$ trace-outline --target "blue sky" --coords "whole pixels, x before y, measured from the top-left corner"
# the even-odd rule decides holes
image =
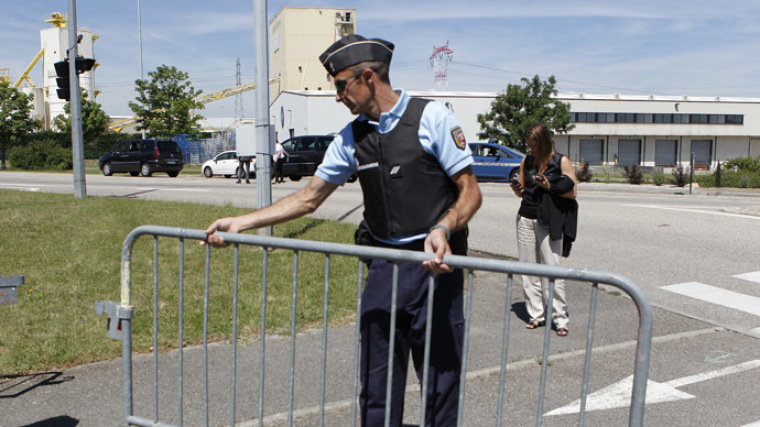
[[[460,0],[376,1],[354,0],[338,1],[268,0],[268,13],[270,18],[282,7],[356,8],[358,32],[369,37],[380,37],[396,43],[391,75],[394,86],[414,90],[434,89],[435,83],[429,59],[434,47],[448,42],[454,54],[448,69],[448,89],[452,91],[500,91],[524,77],[555,75],[559,92],[581,92],[589,94],[676,95],[760,98],[760,1],[717,2],[713,0],[687,0],[620,2],[597,0],[554,1],[480,0],[465,2]],[[253,0],[219,0],[212,2],[193,0],[141,0],[144,74],[165,63],[188,73],[195,87],[209,93],[235,85],[236,59],[240,58],[243,83],[253,81]],[[110,115],[132,115],[126,103],[135,97],[134,80],[140,77],[138,38],[137,1],[77,0],[78,26],[88,28],[101,37],[95,44],[96,58],[101,65],[96,72],[96,84],[102,92],[97,100]],[[0,28],[0,68],[9,68],[12,80],[16,80],[40,49],[39,30],[50,26],[43,21],[53,12],[68,13],[68,0],[5,0]],[[209,116],[234,116],[234,99],[229,98],[208,104],[202,114]],[[253,116],[253,97],[249,91],[244,97],[244,113]],[[31,78],[38,86],[43,81],[40,63],[31,71]]]

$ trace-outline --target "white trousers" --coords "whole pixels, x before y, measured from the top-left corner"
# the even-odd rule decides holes
[[[551,241],[548,227],[543,227],[539,225],[537,220],[525,218],[517,214],[517,238],[519,258],[519,262],[540,263],[559,266],[561,263],[562,239]],[[548,299],[550,291],[550,280],[545,277],[539,278],[535,276],[521,275],[526,308],[532,322],[545,322],[545,307],[549,304]],[[553,306],[553,323],[558,328],[566,328],[568,324],[568,319],[565,294],[565,284],[563,279],[556,279]]]

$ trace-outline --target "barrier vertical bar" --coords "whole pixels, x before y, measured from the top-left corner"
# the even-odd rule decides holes
[[[579,418],[579,427],[583,427],[585,424],[585,410],[588,391],[588,387],[592,349],[595,327],[595,320],[598,289],[598,283],[593,283],[592,290],[590,308],[587,332],[587,340],[583,379]]]
[[[431,347],[434,299],[435,283],[435,275],[431,272],[428,277],[428,292],[427,303],[425,340],[424,351],[423,374],[421,399],[422,397],[420,416],[420,425],[424,427],[426,416],[428,387],[430,352]]]
[[[324,288],[323,299],[323,307],[322,360],[321,373],[320,396],[320,410],[319,423],[320,427],[324,427],[324,412],[325,406],[326,384],[327,352],[328,330],[329,296],[329,285],[330,263],[331,258],[329,254],[325,254]]]
[[[392,394],[393,372],[394,353],[395,349],[396,323],[399,267],[398,263],[393,262],[392,292],[391,301],[391,314],[389,339],[388,370],[386,388],[385,416],[384,423],[385,427],[389,427],[390,425]]]
[[[507,278],[507,284],[505,304],[505,310],[502,345],[502,349],[500,371],[499,392],[497,414],[497,427],[501,427],[502,419],[503,405],[505,390],[506,372],[508,357],[509,327],[510,323],[511,303],[512,298],[511,295],[513,284],[513,275],[509,274]]]
[[[179,357],[178,364],[179,368],[178,375],[178,383],[179,399],[178,407],[179,427],[182,427],[183,423],[183,412],[184,386],[183,382],[184,374],[184,293],[184,238],[180,237],[179,240],[180,247],[179,274],[179,311],[178,315],[179,329],[178,347],[179,351]]]
[[[260,358],[259,398],[259,425],[263,427],[264,407],[264,396],[265,386],[264,382],[265,378],[265,360],[266,338],[266,323],[267,301],[268,279],[268,258],[269,248],[264,247],[262,258],[262,279],[261,312],[261,335]]]
[[[356,423],[358,386],[359,378],[360,355],[361,339],[361,319],[362,297],[363,270],[364,262],[360,259],[358,263],[357,286],[356,324],[355,335],[354,356],[353,381],[353,385],[351,401],[351,427],[355,427]]]
[[[298,279],[299,255],[299,251],[294,251],[293,258],[293,272],[291,304],[292,304],[291,319],[291,339],[290,362],[289,387],[288,423],[289,427],[293,426],[294,404],[295,365],[297,321],[297,301]]]
[[[471,320],[473,281],[474,274],[471,268],[468,271],[468,287],[466,308],[465,317],[465,321],[464,340],[463,345],[460,378],[459,399],[458,408],[457,425],[461,427],[463,417],[465,393],[466,387],[466,378],[467,358],[469,343],[469,328]]]
[[[154,305],[153,310],[153,327],[154,331],[153,336],[153,376],[154,418],[154,422],[158,422],[160,418],[159,419],[158,376],[158,346],[158,317],[159,319],[158,310],[159,305],[158,286],[159,263],[158,254],[158,236],[153,235],[153,241],[154,252],[153,261],[153,301]]]
[[[237,337],[238,333],[237,329],[238,323],[238,292],[239,262],[239,245],[234,245],[233,276],[233,286],[232,341],[231,385],[231,392],[230,425],[234,427],[236,419],[236,379],[237,357]]]
[[[536,423],[536,427],[541,427],[542,421],[543,411],[545,396],[546,381],[550,343],[550,336],[553,323],[553,306],[555,287],[555,279],[551,278],[550,281],[548,303],[544,299],[545,315],[545,320],[544,343],[542,357],[540,385],[538,411]],[[541,281],[543,288],[543,278]]]
[[[206,244],[205,248],[204,291],[204,306],[203,329],[203,383],[204,389],[203,393],[204,401],[204,408],[205,426],[209,426],[209,401],[208,378],[208,329],[209,311],[210,261],[210,246]]]

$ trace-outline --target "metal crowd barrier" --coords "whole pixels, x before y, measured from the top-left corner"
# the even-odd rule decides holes
[[[205,231],[156,226],[141,226],[132,231],[124,242],[121,258],[121,303],[97,301],[96,313],[108,315],[108,337],[122,341],[122,372],[125,425],[148,426],[183,426],[187,397],[184,390],[183,356],[187,350],[183,343],[183,287],[185,264],[185,240],[205,240]],[[507,305],[504,317],[496,426],[501,425],[505,397],[512,283],[513,274],[549,277],[552,301],[555,278],[589,283],[592,287],[578,425],[584,426],[599,283],[614,287],[629,295],[638,312],[639,320],[629,418],[629,426],[642,426],[651,349],[653,320],[651,307],[642,291],[632,281],[609,273],[481,258],[449,255],[444,261],[452,267],[464,269],[466,278],[465,322],[458,419],[457,425],[462,426],[468,356],[470,320],[473,312],[472,301],[474,271],[507,273]],[[266,315],[268,254],[273,248],[293,251],[292,304],[292,318],[290,340],[287,424],[292,425],[298,414],[294,404],[296,344],[297,297],[299,265],[298,261],[300,252],[324,254],[325,262],[319,409],[319,426],[324,425],[326,402],[328,331],[328,300],[330,284],[330,260],[333,255],[354,257],[358,266],[356,311],[360,312],[364,270],[362,259],[380,259],[398,263],[420,263],[430,258],[430,254],[408,251],[243,234],[220,233],[234,250],[234,273],[230,349],[229,426],[236,425],[237,390],[242,378],[248,378],[238,370],[238,277],[241,244],[262,247],[262,298],[258,388],[258,425],[263,425],[265,418],[264,407],[266,363]],[[153,236],[153,381],[152,417],[134,414],[132,330],[134,311],[133,303],[132,252],[135,242],[143,235]],[[164,396],[160,389],[163,382],[159,374],[158,309],[158,237],[177,237],[179,245],[179,313],[177,363],[177,400],[176,424],[163,422],[159,414],[159,396]],[[209,426],[209,350],[208,335],[210,250],[206,245],[202,379],[204,409],[201,424]],[[541,365],[538,409],[535,426],[540,427],[542,422],[549,358],[550,330],[547,326],[544,333]],[[353,365],[350,425],[355,425],[357,417],[360,321],[357,315],[353,346]],[[420,411],[420,426],[425,423],[427,366],[423,374]],[[433,278],[431,274],[428,293],[428,315],[432,314]],[[429,340],[432,322],[428,322],[424,361],[429,361]],[[396,295],[398,280],[396,267],[392,283],[392,295]],[[387,401],[385,426],[389,424],[391,398]],[[546,318],[552,319],[552,305],[548,304]],[[389,365],[391,372],[393,352],[391,347]],[[396,312],[395,300],[392,306],[392,313]],[[391,315],[392,326],[396,317]]]

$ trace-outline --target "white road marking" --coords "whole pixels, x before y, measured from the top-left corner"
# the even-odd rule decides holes
[[[760,298],[755,297],[696,282],[685,283],[665,286],[659,288],[664,290],[715,304],[720,305],[755,315],[760,317]]]
[[[733,277],[749,281],[756,283],[760,283],[760,271],[756,272],[754,272],[742,274],[734,275]]]
[[[649,380],[647,383],[646,404],[659,403],[696,398],[694,395],[677,390],[680,387],[720,377],[753,369],[760,367],[760,360],[753,360],[736,365],[712,371],[679,378],[663,383],[659,383]],[[618,382],[587,396],[586,411],[603,410],[630,406],[631,401],[632,385],[632,375]],[[580,399],[572,403],[547,413],[546,416],[573,414],[580,412]]]
[[[208,189],[190,188],[174,188],[170,187],[166,188],[146,187],[141,187],[137,190],[146,191],[167,191],[186,192],[190,192],[207,193],[213,191]]]
[[[709,210],[703,210],[700,208],[681,208],[661,206],[649,205],[625,204],[622,206],[632,207],[649,208],[654,209],[669,210],[700,213],[706,214],[739,218],[760,220],[760,217],[751,215],[746,215],[729,213]]]
[[[25,184],[0,184],[0,188],[15,189],[23,191],[37,192],[41,192],[41,188],[36,186]]]

